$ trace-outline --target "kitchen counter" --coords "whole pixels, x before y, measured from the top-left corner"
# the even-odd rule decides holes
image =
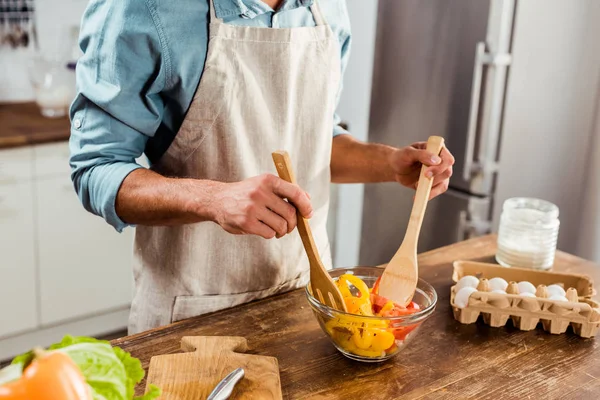
[[[0,149],[13,147],[62,141],[68,140],[70,133],[70,123],[68,117],[52,119],[48,118],[42,116],[36,104],[32,102],[30,103],[0,103]]]
[[[284,398],[405,399],[436,398],[520,399],[529,398],[559,399],[600,398],[600,341],[592,339],[581,339],[570,332],[559,335],[548,334],[540,328],[529,332],[518,331],[510,325],[502,328],[491,328],[482,323],[463,325],[454,320],[449,303],[452,261],[459,260],[491,261],[496,248],[496,236],[486,236],[425,253],[419,256],[420,276],[435,286],[439,297],[437,310],[424,324],[409,348],[390,361],[379,364],[363,364],[346,359],[333,346],[318,326],[301,289],[296,291],[209,315],[178,322],[169,326],[118,339],[112,342],[138,357],[147,369],[151,356],[178,352],[180,337],[193,335],[245,336],[248,340],[252,353],[278,357]],[[554,270],[589,274],[596,282],[600,282],[600,267],[590,262],[558,251]],[[145,387],[145,382],[136,389],[140,395]]]

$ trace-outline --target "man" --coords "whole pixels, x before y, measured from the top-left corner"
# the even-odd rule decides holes
[[[434,182],[432,198],[446,191],[454,159],[446,149],[439,157],[425,152],[423,143],[398,149],[383,145],[360,143],[338,125],[339,119],[334,113],[351,42],[345,0],[250,0],[110,1],[92,0],[84,16],[80,42],[84,53],[77,67],[78,94],[72,106],[71,166],[74,185],[86,209],[103,217],[119,231],[128,225],[136,225],[134,277],[136,286],[128,330],[133,333],[300,287],[308,281],[308,263],[298,234],[290,234],[296,226],[295,208],[310,221],[320,253],[328,267],[331,263],[326,227],[330,182],[375,182],[396,181],[414,189],[423,162]],[[290,153],[299,184],[291,185],[275,176],[270,153],[283,148]],[[153,168],[145,170],[134,162],[145,151]]]

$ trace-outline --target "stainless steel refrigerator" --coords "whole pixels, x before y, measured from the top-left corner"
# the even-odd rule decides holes
[[[456,158],[451,185],[447,193],[429,203],[419,242],[419,251],[424,251],[478,235],[488,233],[491,229],[498,156],[507,77],[511,62],[511,41],[515,11],[515,0],[380,0],[370,116],[369,141],[403,146],[435,134],[443,136]],[[365,185],[360,258],[361,265],[375,265],[390,259],[402,241],[412,205],[412,191],[390,184]]]

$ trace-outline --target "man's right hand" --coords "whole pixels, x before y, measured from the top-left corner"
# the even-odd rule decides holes
[[[266,174],[233,183],[222,183],[216,187],[211,200],[212,219],[228,232],[234,234],[253,234],[268,239],[275,237],[281,237],[293,231],[297,224],[296,213],[296,207],[305,218],[310,218],[313,212],[309,195],[298,186],[287,182],[274,175]]]

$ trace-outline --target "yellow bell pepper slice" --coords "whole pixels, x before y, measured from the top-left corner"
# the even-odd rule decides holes
[[[349,286],[345,283],[347,282],[340,279],[339,278],[337,282],[336,280],[336,284],[341,293],[343,298],[350,298],[354,297],[351,292]]]
[[[394,335],[390,332],[385,330],[379,329],[372,329],[371,334],[373,335],[373,339],[371,342],[371,350],[378,351],[383,351],[388,349],[394,344],[395,340]]]
[[[327,332],[337,345],[347,352],[364,357],[375,358],[383,356],[386,350],[391,348],[395,342],[394,334],[388,330],[389,322],[382,320],[374,320],[365,317],[374,315],[370,298],[372,291],[360,278],[350,274],[343,274],[336,282],[344,299],[349,315],[339,315],[324,324]],[[395,303],[388,301],[377,315],[393,309]],[[360,293],[360,297],[353,295],[354,288]]]
[[[369,316],[373,316],[372,307],[371,303],[369,302],[365,302],[367,303],[362,303],[359,307],[360,314],[362,315]]]
[[[369,350],[372,344],[374,338],[373,331],[369,329],[356,329],[352,336],[353,342],[358,348],[365,350]]]
[[[392,301],[388,301],[381,309],[377,315],[378,316],[380,316],[384,314],[382,313],[392,310],[394,307],[394,302]]]
[[[349,294],[350,292],[348,285],[348,282],[355,287],[361,294],[360,298],[362,298],[367,301],[370,301],[369,296],[369,289],[367,285],[359,278],[353,275],[349,274],[343,274],[338,279],[338,284],[348,289]],[[342,293],[345,298],[346,296],[343,291]],[[339,289],[342,290],[342,288]]]
[[[369,349],[370,350],[361,349],[355,346],[355,344],[351,341],[349,341],[342,346],[345,350],[353,354],[365,357],[372,358],[377,358],[382,356],[386,354],[382,351],[380,351]]]
[[[359,312],[364,304],[360,298],[354,297],[344,297],[344,301],[346,305],[346,309],[348,313],[355,314],[359,313]]]

